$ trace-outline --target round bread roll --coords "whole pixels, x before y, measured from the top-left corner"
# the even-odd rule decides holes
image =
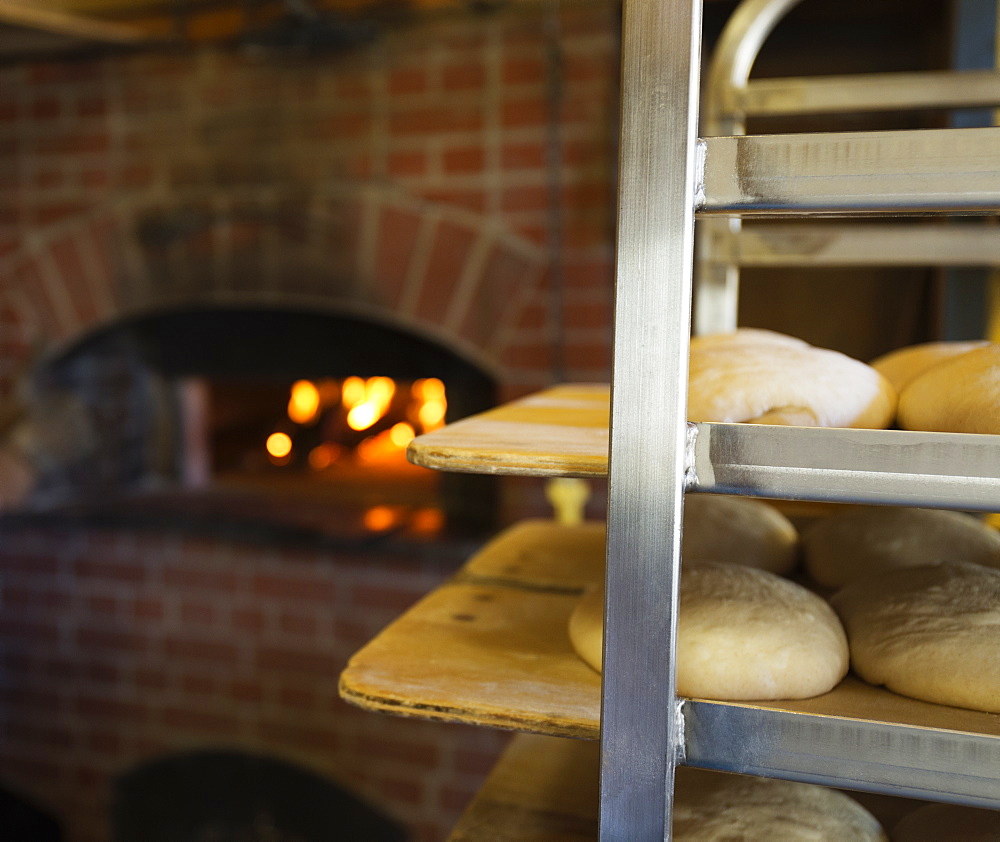
[[[930,342],[909,346],[889,352],[871,361],[870,365],[886,377],[898,393],[912,380],[933,366],[986,344],[985,340],[980,341],[948,341]]]
[[[995,842],[1000,839],[1000,811],[945,804],[929,804],[908,814],[895,825],[891,837],[894,842],[938,842],[949,839],[965,842]]]
[[[682,557],[684,564],[689,566],[707,561],[722,561],[754,567],[782,575],[790,574],[798,561],[799,535],[792,523],[774,507],[761,501],[747,498],[702,494],[686,496],[684,506],[684,526],[682,536]]]
[[[716,772],[680,766],[676,771],[675,796],[673,812],[673,839],[677,842],[828,842],[835,840],[855,842],[872,842],[888,839],[878,821],[863,807],[844,793],[818,785]]]
[[[808,343],[799,338],[766,329],[752,328],[740,328],[734,331],[725,333],[704,334],[693,336],[690,341],[690,348],[694,351],[726,345],[730,346],[740,344],[765,344],[804,348],[810,347]]]
[[[813,347],[799,341],[785,342],[772,339],[741,339],[738,330],[736,335],[700,337],[702,341],[691,345],[688,399],[688,420],[696,422],[739,422],[806,426],[884,428],[894,420],[897,395],[887,380],[869,366],[837,352]]]
[[[840,588],[859,577],[895,568],[921,566],[950,560],[971,562],[1000,568],[1000,533],[973,516],[956,512],[925,509],[872,506],[849,508],[838,514],[818,520],[802,531],[802,543],[805,568],[814,581],[829,588]]]
[[[852,667],[862,679],[906,696],[935,703],[1000,713],[1000,570],[962,562],[947,562],[938,565],[904,569],[856,580],[831,598],[846,628],[850,644]]]
[[[967,433],[1000,434],[1000,344],[989,344],[935,365],[911,381],[900,395],[897,419],[900,427],[909,430]]]
[[[731,564],[706,562],[701,565],[682,569],[677,638],[677,691],[682,696],[722,700],[751,700],[809,698],[831,690],[847,672],[849,658],[845,633],[832,609],[824,600],[799,585],[768,572]],[[603,591],[597,590],[584,595],[571,617],[568,634],[577,653],[598,672],[602,665]]]

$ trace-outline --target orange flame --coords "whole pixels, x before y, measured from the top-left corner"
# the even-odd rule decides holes
[[[288,417],[297,424],[307,424],[315,420],[318,415],[321,401],[319,389],[311,382],[306,380],[300,380],[292,385],[288,406]]]

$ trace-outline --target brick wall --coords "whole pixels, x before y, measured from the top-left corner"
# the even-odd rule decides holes
[[[352,709],[337,698],[337,677],[351,654],[450,572],[441,559],[260,546],[229,540],[127,530],[36,528],[7,521],[0,534],[0,783],[50,810],[64,822],[68,842],[107,842],[112,778],[139,763],[175,752],[222,747],[275,756],[315,771],[411,828],[416,840],[441,840],[475,791],[507,736],[495,731],[393,718]]]
[[[0,69],[0,187],[11,200],[0,212],[0,375],[9,381],[18,358],[62,349],[87,332],[131,313],[209,302],[325,304],[390,320],[419,331],[495,370],[508,393],[519,393],[554,380],[607,378],[612,264],[617,60],[616,16],[611,4],[580,4],[561,12],[558,41],[547,39],[540,11],[449,17],[394,31],[372,46],[327,58],[261,57],[214,49],[20,65]],[[557,218],[561,227],[561,264],[553,266],[550,248]],[[548,163],[554,124],[561,161],[556,180]],[[557,274],[565,280],[564,308],[554,304],[552,282]]]
[[[564,378],[607,379],[612,268],[617,55],[616,10],[611,3],[580,3],[560,12],[557,65],[539,11],[436,19],[393,32],[373,46],[326,58],[256,57],[218,49],[19,64],[0,71],[0,396],[36,362],[129,315],[200,304],[301,305],[370,316],[429,336],[495,375],[505,398]],[[227,538],[195,539],[175,530],[98,529],[11,518],[0,522],[0,784],[32,797],[64,819],[70,842],[106,841],[111,780],[138,762],[192,748],[237,747],[293,760],[339,783],[412,828],[417,840],[440,840],[487,772],[506,737],[493,731],[388,718],[351,709],[337,700],[336,680],[346,658],[454,567],[429,560],[252,545]],[[504,491],[521,505],[541,497],[539,484],[526,481]],[[549,163],[553,106],[561,160],[556,182]],[[561,262],[553,265],[551,243],[559,233]],[[563,301],[554,298],[553,279],[563,276]],[[556,89],[545,80],[558,67]]]

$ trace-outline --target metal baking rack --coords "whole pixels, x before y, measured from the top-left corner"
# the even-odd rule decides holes
[[[341,677],[342,696],[370,709],[554,735],[601,737],[600,838],[633,842],[670,839],[674,768],[682,764],[827,784],[877,793],[1000,807],[1000,716],[916,702],[849,678],[824,697],[792,703],[731,703],[677,698],[674,671],[682,502],[686,491],[733,493],[785,499],[865,502],[1000,511],[1000,436],[686,423],[686,390],[693,284],[695,217],[724,226],[725,243],[741,240],[740,219],[757,216],[988,213],[1000,212],[1000,128],[812,135],[697,137],[701,0],[624,0],[623,16],[622,114],[613,386],[561,386],[419,437],[408,448],[411,461],[441,470],[520,475],[609,477],[604,672],[600,680],[576,657],[561,631],[583,585],[579,549],[563,553],[560,542],[582,540],[573,532],[553,539],[551,525],[504,536],[355,656]],[[752,49],[735,51],[749,67],[767,33],[796,0],[748,0],[737,14]],[[544,825],[555,813],[537,800],[544,787],[521,788],[518,772],[505,776],[502,801],[522,820],[527,809]],[[722,325],[736,306],[733,283],[704,306]],[[524,825],[504,837],[496,801],[485,797],[491,838],[524,840]],[[952,81],[934,78],[929,87],[954,94]],[[999,248],[994,237],[979,258]],[[735,271],[738,261],[715,261]],[[871,85],[850,88],[869,96]]]
[[[747,0],[722,47],[729,77],[709,82],[729,119],[728,136],[697,138],[701,0],[657,3],[626,0],[623,11],[622,129],[614,373],[611,397],[610,475],[602,730],[601,838],[607,840],[669,839],[674,768],[681,763],[1000,808],[997,742],[965,741],[971,735],[892,723],[849,723],[841,718],[679,700],[673,681],[682,497],[686,488],[821,500],[843,500],[1000,508],[1000,437],[962,438],[979,453],[960,453],[967,444],[930,435],[700,424],[692,435],[685,418],[696,213],[708,222],[699,287],[700,332],[735,326],[736,266],[732,244],[740,242],[740,219],[757,216],[990,213],[1000,210],[1000,128],[746,137],[739,120],[753,107],[824,108],[842,93],[868,99],[873,109],[905,104],[922,83],[942,105],[961,101],[972,87],[946,75],[892,80],[892,84],[786,82],[746,83],[753,59],[768,33],[797,0]],[[989,100],[996,96],[996,78],[976,75]],[[878,247],[899,247],[898,231]],[[707,120],[719,131],[719,112]]]

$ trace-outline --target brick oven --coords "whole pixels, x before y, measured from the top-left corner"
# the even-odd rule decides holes
[[[349,655],[458,566],[476,544],[477,537],[358,532],[335,501],[307,497],[283,506],[256,498],[242,507],[192,484],[184,413],[192,410],[192,358],[220,359],[189,320],[289,317],[297,326],[282,346],[307,344],[302,319],[329,319],[316,335],[344,333],[346,324],[399,335],[408,365],[416,347],[429,347],[427,376],[442,359],[456,360],[489,386],[467,404],[510,398],[557,380],[606,380],[612,269],[618,13],[612,4],[580,3],[562,9],[455,13],[418,21],[344,53],[297,56],[214,47],[11,64],[0,69],[0,189],[13,200],[0,207],[0,391],[10,432],[23,419],[36,434],[4,445],[42,477],[0,517],[0,788],[52,818],[70,842],[105,842],[123,827],[124,794],[191,759],[218,762],[229,784],[289,767],[290,780],[318,779],[416,840],[440,840],[489,769],[506,737],[489,731],[372,716],[339,702],[336,677]],[[538,509],[542,489],[526,482],[503,484],[493,509],[499,523]],[[225,350],[252,345],[245,371],[260,374],[265,331],[229,330]],[[288,378],[384,374],[382,360],[365,370],[288,368]],[[263,828],[282,808],[275,802],[243,823]],[[344,346],[328,345],[323,362],[344,357]]]

